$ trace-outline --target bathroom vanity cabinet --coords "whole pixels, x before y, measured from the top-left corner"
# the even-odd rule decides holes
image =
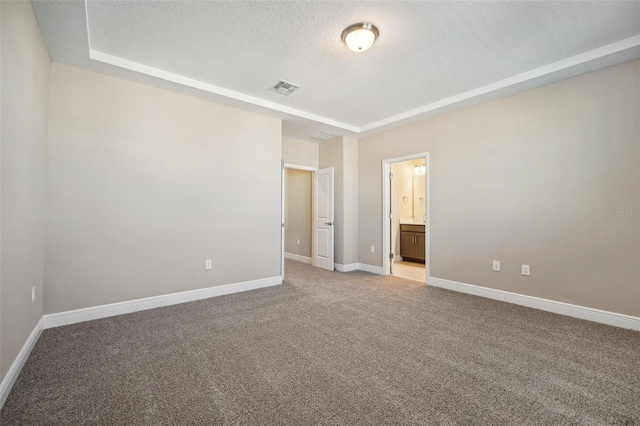
[[[410,261],[414,262],[425,263],[426,256],[425,241],[425,225],[415,224],[400,224],[400,254],[404,261]]]

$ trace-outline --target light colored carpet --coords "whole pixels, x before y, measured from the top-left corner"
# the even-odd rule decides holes
[[[632,425],[640,425],[640,333],[601,325],[495,301],[429,287],[413,281],[358,272],[344,273],[330,272],[288,260],[285,285],[46,330],[35,347],[1,413],[1,424],[81,424],[85,425],[186,424],[240,424],[279,425],[341,424]]]

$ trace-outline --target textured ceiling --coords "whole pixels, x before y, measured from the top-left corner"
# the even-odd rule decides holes
[[[183,92],[283,118],[285,135],[304,138],[323,130],[354,136],[371,133],[433,114],[565,78],[569,76],[640,56],[640,2],[629,2],[269,2],[229,1],[194,2],[184,1],[143,2],[69,2],[34,2],[34,6],[53,60]],[[347,25],[361,21],[373,22],[380,30],[380,38],[368,52],[352,53],[341,43],[340,34]],[[287,97],[266,90],[280,78],[302,86],[298,91]]]

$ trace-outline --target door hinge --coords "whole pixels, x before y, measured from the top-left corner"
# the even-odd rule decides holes
[[[282,222],[281,227],[284,228],[285,226],[284,222],[283,224]]]
[[[392,180],[394,175],[393,172],[390,172],[389,175],[389,179]]]
[[[393,215],[391,212],[389,215],[389,219],[393,219]]]
[[[389,253],[389,259],[393,259],[394,255],[393,253]]]

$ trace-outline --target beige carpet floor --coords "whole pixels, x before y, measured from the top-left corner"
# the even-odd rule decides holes
[[[640,425],[640,333],[625,330],[427,286],[413,281],[358,272],[345,273],[329,272],[288,260],[285,285],[46,330],[40,338],[0,414],[0,424],[60,425],[215,424],[276,425],[350,424],[505,425]]]

